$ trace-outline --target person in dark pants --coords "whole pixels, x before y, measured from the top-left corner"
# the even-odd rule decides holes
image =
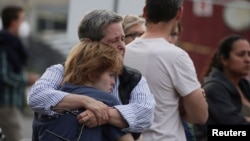
[[[24,12],[22,7],[16,6],[7,6],[2,9],[1,15],[3,28],[0,32],[0,93],[0,126],[8,141],[19,141],[21,138],[21,128],[22,116],[21,111],[24,107],[25,99],[25,90],[27,86],[35,81],[35,77],[27,74],[26,69],[28,57],[28,53],[25,47],[19,37],[21,33],[23,25],[24,19]]]

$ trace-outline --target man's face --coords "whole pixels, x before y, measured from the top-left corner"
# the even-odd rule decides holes
[[[125,50],[124,33],[122,28],[122,24],[119,22],[117,23],[113,23],[108,26],[107,27],[105,31],[104,32],[105,35],[100,41],[111,46],[111,47],[115,47],[115,48],[119,49],[123,56],[125,52]]]
[[[17,31],[15,31],[17,35],[18,33],[19,28],[23,22],[25,18],[24,12],[20,12],[19,14],[18,12],[18,18],[12,22],[12,26],[16,28],[14,29]]]

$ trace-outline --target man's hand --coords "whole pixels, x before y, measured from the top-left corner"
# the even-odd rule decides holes
[[[108,109],[109,109],[107,105],[106,105],[102,102],[96,100],[92,98],[88,97],[84,103],[85,103],[84,108],[89,110],[94,113],[95,117],[96,117],[97,125],[100,125],[107,122],[108,120]],[[81,116],[79,117],[84,116],[82,117],[86,116],[86,113],[83,112]],[[89,111],[88,113],[90,113]]]
[[[92,111],[88,110],[83,111],[85,112],[80,113],[77,117],[78,121],[83,124],[90,128],[94,127],[98,125],[97,123],[97,119],[95,115]],[[102,124],[104,124],[103,122]],[[107,121],[106,122],[107,124]]]
[[[98,101],[93,98],[87,96],[75,94],[68,94],[53,108],[56,109],[65,109],[72,110],[80,108],[85,108],[83,109],[89,110],[95,115],[96,119],[98,125],[101,125],[103,123],[108,121],[108,109],[109,109],[107,105],[106,105],[102,102]]]
[[[40,76],[38,74],[34,73],[30,73],[32,72],[28,73],[28,84],[29,86],[33,85]]]

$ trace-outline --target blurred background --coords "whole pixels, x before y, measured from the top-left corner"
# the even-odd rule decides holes
[[[11,4],[23,5],[26,13],[26,19],[29,24],[29,28],[31,32],[30,37],[23,39],[24,42],[27,46],[31,55],[28,69],[41,75],[51,64],[62,63],[69,51],[78,40],[77,35],[77,28],[80,21],[85,13],[93,9],[107,9],[112,10],[121,15],[130,14],[134,14],[141,15],[145,0],[133,0],[129,1],[125,0],[0,0],[0,10],[5,6]],[[199,79],[201,78],[209,59],[213,52],[217,47],[218,42],[224,37],[231,34],[240,34],[250,40],[250,0],[184,0],[184,14],[182,18],[181,23],[183,29],[180,40],[180,47],[187,51],[193,60]],[[32,112],[26,115],[24,123],[24,140],[32,138],[31,137]]]

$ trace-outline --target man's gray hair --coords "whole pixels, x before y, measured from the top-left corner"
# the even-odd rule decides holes
[[[80,40],[87,38],[93,41],[100,41],[105,35],[105,31],[106,27],[113,23],[115,23],[122,22],[123,18],[119,15],[112,11],[106,10],[92,10],[84,16],[84,17],[80,23],[79,27],[78,28],[78,36]]]

